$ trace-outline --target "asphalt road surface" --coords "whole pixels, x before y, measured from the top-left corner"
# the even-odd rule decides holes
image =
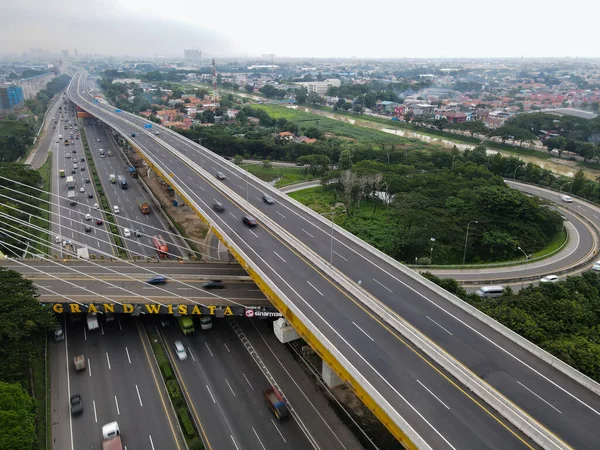
[[[217,170],[226,170],[225,186],[245,196],[246,176],[211,152],[201,150],[163,129],[159,137],[131,125],[132,116],[115,112],[114,108],[79,99],[83,86],[76,75],[69,92],[87,110],[117,124],[127,136],[136,131],[135,141],[150,157],[173,174],[173,178],[204,211],[207,217],[217,223],[267,277],[275,281],[285,296],[293,301],[310,322],[314,323],[329,341],[411,425],[433,448],[528,448],[531,443],[485,407],[417,352],[395,332],[384,326],[380,320],[366,312],[355,300],[289,247],[284,237],[280,238],[261,226],[250,231],[240,223],[244,213],[217,185],[218,181],[212,176]],[[433,339],[541,421],[550,421],[553,430],[584,448],[597,431],[590,431],[597,418],[588,409],[549,383],[543,387],[560,400],[571,414],[570,419],[554,416],[555,412],[516,381],[538,387],[543,381],[537,373],[485,339],[475,329],[484,326],[474,319],[472,328],[465,326],[466,319],[461,311],[449,315],[447,302],[431,292],[419,293],[423,286],[407,277],[336,232],[334,236],[336,256],[333,263],[353,280],[362,280],[362,286],[405,316]],[[264,188],[251,177],[247,195],[250,202],[329,260],[330,230],[274,192],[277,204],[265,206],[260,198]],[[177,151],[191,155],[209,174],[200,177],[195,170],[181,160],[179,154],[166,151],[161,144],[166,135]],[[210,208],[213,197],[224,203],[226,211],[221,215]],[[523,354],[522,350],[513,345],[511,351]],[[501,336],[493,336],[497,340],[509,346]],[[512,370],[509,376],[501,376],[507,368]],[[440,321],[447,322],[448,327],[440,328]]]
[[[101,329],[90,331],[86,330],[85,319],[67,324],[66,339],[61,342],[52,342],[51,350],[57,363],[53,366],[53,381],[58,392],[53,392],[53,433],[55,450],[80,449],[100,449],[102,440],[101,426],[114,420],[119,423],[124,446],[129,450],[166,449],[185,449],[177,432],[178,426],[168,407],[169,402],[168,395],[163,388],[160,372],[153,359],[149,342],[145,339],[143,330],[138,330],[137,321],[126,317],[118,317],[110,323],[101,322]],[[84,409],[82,415],[70,417],[69,399],[74,393],[82,396]],[[81,371],[76,371],[73,362],[73,356],[84,354],[87,367]]]

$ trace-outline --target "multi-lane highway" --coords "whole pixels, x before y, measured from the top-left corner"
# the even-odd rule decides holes
[[[114,126],[126,136],[136,133],[135,143],[154,163],[172,176],[173,182],[180,187],[249,259],[252,265],[263,272],[268,282],[276,283],[284,296],[295,304],[308,321],[316,325],[326,338],[412,427],[432,448],[532,448],[531,442],[420,354],[397,333],[389,328],[290,246],[286,236],[278,236],[263,225],[250,230],[242,225],[243,203],[229,195],[213,176],[218,169],[228,175],[224,184],[278,223],[329,261],[331,231],[298,206],[274,192],[276,205],[264,205],[260,197],[267,188],[251,177],[246,191],[246,175],[219,157],[162,128],[160,137],[143,131],[143,119],[115,112],[114,108],[94,102],[82,92],[86,84],[78,74],[70,85],[69,95],[83,108]],[[334,235],[334,265],[405,317],[504,394],[575,445],[585,449],[596,432],[591,425],[596,419],[584,403],[590,396],[582,387],[574,386],[576,400],[541,375],[540,370],[553,371],[539,361],[531,362],[539,371],[534,371],[515,356],[534,359],[499,335],[487,341],[480,330],[485,327],[398,270],[336,231]],[[572,413],[571,418],[555,417],[556,412],[541,400],[536,388]],[[212,198],[226,205],[223,214],[211,210]],[[570,382],[556,373],[550,373],[560,383]],[[489,329],[485,333],[497,334]]]
[[[52,144],[51,149],[53,153],[52,192],[52,234],[52,254],[62,256],[65,249],[64,244],[65,240],[78,242],[88,247],[89,254],[99,256],[103,254],[113,255],[112,237],[107,230],[103,213],[93,205],[98,203],[98,196],[91,178],[81,141],[78,137],[78,126],[73,106],[68,106],[71,102],[62,102],[62,109],[49,119],[54,121],[57,127],[52,129]],[[73,191],[76,196],[76,204],[72,206],[67,198],[69,190],[67,186],[67,179],[70,175],[74,178],[75,184]],[[99,218],[103,219],[103,224],[99,225],[95,221]],[[60,170],[64,170],[64,177],[60,177]],[[60,240],[56,239],[56,235],[61,236]],[[87,213],[92,218],[86,219]],[[69,145],[65,145],[65,141],[69,141]],[[74,138],[69,138],[72,133]],[[75,244],[76,248],[82,247]]]
[[[85,132],[94,162],[103,188],[111,208],[115,205],[119,207],[119,214],[114,215],[122,237],[131,257],[147,257],[156,258],[156,251],[151,237],[160,234],[168,244],[170,256],[175,257],[181,256],[183,243],[170,233],[165,232],[169,227],[159,209],[150,207],[150,214],[143,214],[138,205],[137,200],[142,199],[152,205],[148,195],[141,185],[139,179],[131,178],[127,170],[128,165],[124,159],[121,150],[116,143],[111,133],[102,125],[97,124],[97,120],[87,118],[85,122]],[[121,189],[117,183],[111,183],[109,179],[111,174],[124,177],[127,181],[127,189]],[[130,230],[130,237],[125,236],[125,229]],[[142,236],[136,236],[133,230],[138,230]],[[101,148],[103,150],[104,158],[100,152]]]
[[[177,420],[171,411],[168,395],[165,389],[149,343],[142,326],[131,318],[117,316],[112,322],[100,322],[101,329],[88,331],[85,325],[85,318],[74,323],[66,322],[65,341],[53,342],[51,346],[52,358],[53,431],[54,449],[69,449],[100,448],[102,440],[101,426],[114,420],[119,423],[124,445],[128,450],[167,449],[177,450],[186,448],[179,435]],[[71,417],[69,403],[70,395],[80,394],[83,401],[83,411],[81,415]],[[80,371],[75,370],[73,357],[81,354],[85,356],[86,368]]]

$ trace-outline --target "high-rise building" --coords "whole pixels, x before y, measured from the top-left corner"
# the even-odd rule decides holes
[[[11,110],[23,104],[24,100],[23,90],[20,86],[9,83],[0,84],[0,109],[7,110]]]
[[[61,55],[63,59],[68,59],[69,57],[69,53],[68,49],[62,49],[61,51]]]
[[[78,59],[78,49],[74,49],[74,55],[75,59]]]
[[[200,50],[196,49],[184,49],[184,59],[187,61],[194,62],[198,62],[200,61],[202,56],[202,52]]]

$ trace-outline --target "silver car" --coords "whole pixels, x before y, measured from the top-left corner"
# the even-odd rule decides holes
[[[179,340],[174,342],[175,349],[177,356],[180,361],[182,361],[186,360],[188,356],[186,350],[181,341],[180,342]]]

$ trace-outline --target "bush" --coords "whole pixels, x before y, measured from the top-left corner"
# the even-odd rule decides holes
[[[178,414],[182,428],[187,437],[193,437],[196,433],[196,429],[192,421],[189,416],[187,408],[178,408]]]

